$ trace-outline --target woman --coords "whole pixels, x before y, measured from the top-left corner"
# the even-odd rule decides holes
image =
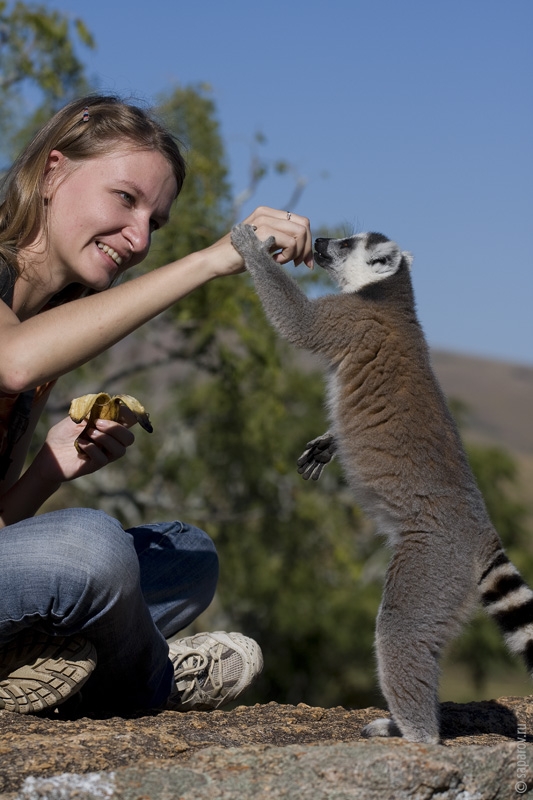
[[[168,706],[179,709],[213,708],[235,698],[259,673],[262,663],[259,645],[239,634],[200,634],[168,644],[166,640],[188,625],[211,602],[219,569],[215,550],[205,532],[181,522],[159,523],[124,531],[117,521],[92,509],[69,509],[33,516],[64,481],[89,474],[122,457],[135,440],[130,428],[136,420],[126,407],[120,421],[100,420],[83,435],[78,449],[73,445],[85,426],[66,418],[50,429],[42,449],[23,473],[29,442],[55,379],[90,360],[209,280],[243,271],[243,263],[227,236],[210,247],[120,285],[112,285],[120,274],[143,261],[149,250],[152,231],[164,225],[185,178],[184,162],[173,137],[146,112],[112,97],[92,96],[71,102],[46,124],[19,157],[6,179],[0,217],[0,473],[0,707],[25,714],[53,708],[78,693],[83,684],[83,705],[93,709],[135,709]],[[308,219],[284,212],[260,207],[247,219],[262,240],[273,234],[279,263],[312,261],[312,242]]]

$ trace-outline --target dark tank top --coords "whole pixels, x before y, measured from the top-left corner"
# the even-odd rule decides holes
[[[30,390],[14,395],[0,392],[0,480],[4,479],[12,462],[11,455],[14,447],[27,430],[32,407],[35,400],[51,387],[51,383],[45,386]],[[0,262],[0,300],[6,303],[11,309],[13,300],[13,291],[16,278],[16,274],[13,269]]]

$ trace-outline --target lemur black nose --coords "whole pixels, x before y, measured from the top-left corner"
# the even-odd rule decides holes
[[[317,238],[315,241],[315,248],[316,252],[322,255],[327,255],[327,250],[328,244],[330,240],[329,238]]]

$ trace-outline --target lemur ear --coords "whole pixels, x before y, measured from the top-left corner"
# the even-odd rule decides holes
[[[368,262],[373,270],[376,274],[385,275],[394,273],[399,266],[401,259],[401,255],[398,247],[395,242],[388,240],[384,242],[381,242],[371,249]]]
[[[411,269],[411,266],[414,259],[414,257],[412,253],[408,251],[402,251],[401,256],[402,254],[402,257],[406,262],[409,269]]]

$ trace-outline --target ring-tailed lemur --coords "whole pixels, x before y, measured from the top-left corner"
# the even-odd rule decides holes
[[[260,242],[249,225],[235,226],[231,240],[244,259],[268,318],[281,334],[293,344],[325,355],[329,363],[329,411],[333,430],[310,442],[298,462],[301,475],[316,478],[336,450],[357,502],[376,522],[378,531],[387,536],[393,549],[376,626],[376,647],[380,684],[393,718],[376,720],[362,729],[365,736],[402,735],[411,742],[439,742],[438,688],[439,658],[445,645],[457,634],[478,598],[500,627],[510,650],[523,656],[529,669],[533,671],[533,594],[504,552],[499,538],[490,521],[444,397],[431,368],[427,345],[416,314],[410,275],[411,256],[382,234],[368,233],[341,239],[316,239],[314,260],[332,276],[343,292],[310,300],[270,255],[275,239]]]

